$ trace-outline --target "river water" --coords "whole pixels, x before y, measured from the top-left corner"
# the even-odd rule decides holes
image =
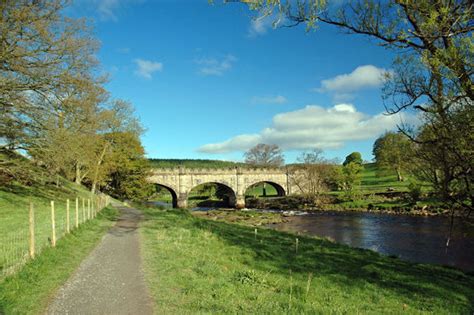
[[[328,237],[339,243],[346,244],[353,247],[370,249],[386,255],[395,255],[402,259],[414,262],[453,266],[468,271],[474,271],[474,225],[456,220],[453,234],[448,248],[446,248],[446,241],[449,234],[450,220],[445,217],[422,217],[354,212],[322,212],[318,213],[291,217],[289,222],[269,226],[277,230],[323,237]]]

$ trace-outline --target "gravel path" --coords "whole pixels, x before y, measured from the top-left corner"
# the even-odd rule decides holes
[[[137,314],[144,315],[153,313],[153,305],[147,288],[145,284],[141,267],[140,247],[137,226],[142,217],[141,213],[135,209],[118,205],[114,205],[123,213],[116,224],[104,237],[101,242],[94,250],[82,263],[74,275],[59,289],[47,310],[45,314]]]

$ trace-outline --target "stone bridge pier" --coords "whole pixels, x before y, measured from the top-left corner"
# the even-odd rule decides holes
[[[227,191],[227,195],[230,206],[240,209],[245,207],[245,194],[247,189],[260,183],[266,183],[276,188],[279,196],[283,196],[291,193],[291,189],[287,170],[283,168],[262,168],[252,169],[248,168],[206,169],[170,168],[158,168],[153,170],[151,176],[147,179],[150,182],[165,188],[170,192],[173,198],[173,207],[182,208],[187,208],[188,198],[190,191],[197,186],[208,183],[213,183],[225,187]]]

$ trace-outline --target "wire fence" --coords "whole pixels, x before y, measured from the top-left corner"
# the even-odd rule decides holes
[[[55,247],[58,240],[66,235],[86,222],[95,218],[99,212],[110,204],[110,197],[104,194],[99,194],[88,199],[84,198],[69,199],[62,201],[51,201],[48,211],[35,211],[35,205],[31,202],[26,212],[24,223],[19,227],[15,225],[10,228],[12,229],[0,232],[0,280],[16,272],[29,260],[34,258],[42,252],[46,247]]]

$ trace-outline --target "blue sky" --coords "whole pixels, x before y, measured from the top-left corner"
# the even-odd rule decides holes
[[[74,14],[94,19],[95,32],[101,43],[99,57],[104,71],[110,73],[111,80],[107,87],[113,97],[127,100],[133,103],[140,118],[147,131],[142,138],[148,156],[154,158],[200,158],[241,160],[244,151],[257,142],[276,143],[282,147],[288,162],[292,162],[301,150],[321,147],[328,158],[338,157],[342,159],[352,151],[360,151],[366,160],[370,160],[373,141],[386,130],[392,130],[401,119],[410,120],[409,116],[385,116],[381,95],[382,73],[390,69],[393,54],[364,37],[343,34],[340,30],[323,25],[316,31],[306,32],[304,26],[273,29],[269,19],[254,20],[255,14],[241,4],[223,4],[220,0],[211,5],[205,0],[182,1],[136,0],[82,0],[73,5]]]

